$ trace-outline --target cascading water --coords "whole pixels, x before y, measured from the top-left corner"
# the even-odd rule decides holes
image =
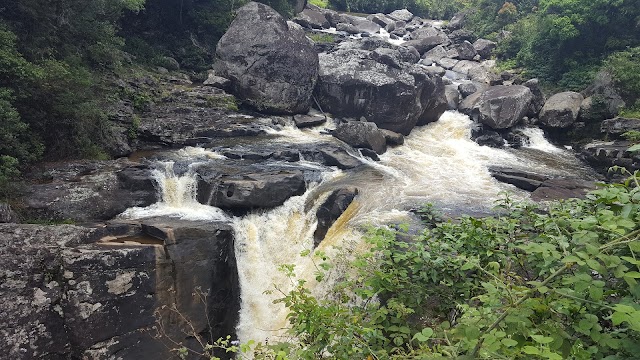
[[[186,220],[225,220],[229,217],[220,209],[215,207],[203,205],[197,202],[196,198],[197,192],[197,179],[195,170],[200,163],[196,162],[188,165],[187,171],[180,176],[176,175],[174,170],[175,162],[171,161],[160,162],[158,168],[154,169],[152,173],[158,187],[158,193],[160,201],[147,207],[138,207],[130,208],[119,216],[123,218],[135,219],[146,218],[157,216],[165,216],[176,217]],[[182,150],[186,155],[188,150]]]
[[[380,225],[409,221],[409,210],[430,202],[443,211],[451,214],[488,212],[502,191],[511,191],[516,198],[526,199],[527,193],[493,179],[488,170],[488,166],[500,166],[526,170],[536,169],[547,174],[562,174],[568,171],[581,172],[580,165],[568,152],[554,147],[541,137],[532,136],[532,149],[495,149],[479,145],[470,140],[471,119],[457,112],[447,112],[436,122],[414,130],[402,146],[390,149],[375,162],[363,157],[359,158],[366,165],[347,171],[343,171],[302,160],[296,163],[270,164],[277,166],[294,166],[322,172],[321,180],[315,184],[310,184],[306,193],[289,199],[283,205],[272,210],[252,213],[242,217],[229,218],[218,208],[199,204],[195,199],[197,162],[191,164],[183,176],[175,176],[173,162],[167,162],[154,172],[161,192],[162,201],[149,207],[128,209],[122,216],[133,218],[156,216],[176,216],[186,219],[231,220],[235,233],[235,247],[241,290],[241,311],[237,333],[240,341],[273,339],[285,334],[287,312],[282,304],[273,303],[290,290],[293,282],[278,269],[283,264],[294,264],[296,278],[305,280],[316,296],[323,296],[331,286],[330,282],[316,283],[316,263],[308,256],[300,256],[301,252],[313,249],[313,235],[316,225],[316,210],[332,190],[347,187],[357,187],[361,192],[329,231],[319,248],[333,258],[341,254],[358,251],[361,244],[360,226],[366,224]],[[345,146],[338,139],[321,134],[322,128],[302,131],[286,125],[282,131],[269,133],[269,144],[273,145],[279,141],[286,144],[331,142],[338,146]],[[217,161],[218,155],[206,150],[190,148],[177,155],[183,158],[194,158],[198,161]]]

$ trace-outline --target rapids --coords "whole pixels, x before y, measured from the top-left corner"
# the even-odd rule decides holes
[[[313,250],[313,235],[316,225],[315,212],[332,190],[349,186],[356,186],[361,192],[329,231],[319,248],[331,258],[347,257],[361,248],[362,228],[366,224],[380,225],[413,221],[410,210],[430,202],[446,214],[487,214],[503,192],[510,192],[512,197],[524,200],[529,194],[510,185],[496,181],[489,173],[489,166],[501,166],[549,174],[590,176],[590,172],[579,163],[568,150],[557,148],[544,139],[542,132],[536,129],[523,129],[531,141],[525,149],[496,149],[479,145],[470,139],[472,121],[466,116],[456,112],[446,112],[438,121],[414,130],[405,140],[404,145],[390,149],[375,162],[350,149],[350,153],[360,158],[364,166],[344,171],[302,160],[296,165],[322,171],[322,176],[303,195],[290,198],[282,206],[266,211],[257,211],[241,217],[230,217],[218,208],[199,204],[195,199],[196,175],[194,170],[204,161],[220,161],[223,157],[214,152],[198,148],[186,148],[177,153],[178,158],[194,159],[182,176],[175,175],[173,162],[162,162],[154,173],[160,188],[162,201],[146,208],[131,208],[120,216],[130,218],[140,218],[152,216],[173,216],[188,219],[228,220],[232,223],[235,233],[235,249],[241,289],[241,308],[237,334],[240,341],[276,339],[285,335],[287,311],[282,304],[273,304],[293,287],[293,282],[278,269],[283,264],[293,264],[296,278],[306,280],[315,295],[322,296],[329,291],[331,281],[320,283],[315,282],[317,259],[299,254],[306,250]],[[285,126],[278,131],[269,131],[270,143],[299,144],[330,142],[345,147],[339,140],[322,134],[323,128],[300,130],[290,126]]]

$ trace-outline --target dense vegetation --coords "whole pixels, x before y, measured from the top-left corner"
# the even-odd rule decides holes
[[[186,0],[182,1],[154,0],[115,0],[95,1],[65,0],[53,2],[31,0],[2,2],[0,9],[0,199],[9,196],[8,181],[19,175],[21,169],[34,161],[84,157],[95,158],[107,158],[103,145],[109,140],[111,105],[129,94],[121,94],[113,80],[126,76],[126,69],[142,65],[162,66],[174,71],[178,67],[195,73],[209,68],[216,43],[232,19],[232,11],[248,1],[224,0],[220,1]],[[285,0],[265,0],[264,2],[286,14],[292,13],[292,2]]]
[[[259,359],[420,359],[444,358],[471,359],[637,359],[640,352],[640,195],[639,173],[634,173],[624,184],[608,185],[591,193],[587,199],[553,202],[545,208],[527,203],[514,203],[505,197],[498,205],[499,215],[483,218],[464,217],[443,222],[428,208],[423,213],[424,220],[430,227],[418,236],[412,237],[394,229],[372,229],[367,237],[371,249],[351,262],[351,271],[335,284],[333,293],[324,299],[313,298],[304,281],[295,279],[295,267],[285,264],[281,268],[297,286],[279,300],[289,308],[290,333],[298,342],[233,346],[227,338],[205,347],[205,352],[220,348],[245,354],[255,352]],[[317,277],[321,280],[332,270],[324,254],[304,252],[301,256],[314,256],[318,261]]]

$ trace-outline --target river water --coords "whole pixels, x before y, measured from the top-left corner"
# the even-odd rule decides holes
[[[530,139],[530,145],[520,149],[496,149],[479,145],[470,140],[472,122],[468,117],[456,112],[446,112],[437,122],[413,130],[402,146],[391,148],[376,162],[360,157],[366,165],[345,171],[302,160],[295,165],[321,171],[321,178],[309,185],[305,194],[288,199],[282,206],[268,211],[259,211],[240,217],[234,217],[217,208],[200,204],[195,199],[196,189],[195,170],[200,164],[225,159],[221,154],[200,148],[186,148],[174,154],[182,159],[194,159],[180,176],[174,174],[173,161],[159,163],[154,175],[159,185],[162,201],[149,207],[128,209],[122,216],[128,218],[142,218],[152,216],[173,216],[188,220],[227,220],[233,225],[235,232],[235,246],[241,290],[241,310],[237,333],[240,341],[278,339],[285,334],[287,310],[280,304],[273,302],[292,289],[293,282],[278,268],[284,264],[294,265],[296,279],[305,279],[315,295],[322,296],[331,287],[331,281],[318,284],[315,280],[318,259],[300,254],[306,250],[313,250],[313,235],[316,225],[315,212],[333,189],[356,186],[360,192],[351,205],[332,227],[318,249],[332,258],[341,258],[362,250],[362,227],[367,224],[380,225],[412,221],[410,210],[431,202],[441,211],[448,214],[484,214],[490,212],[493,205],[503,192],[509,192],[512,198],[526,200],[529,194],[491,178],[489,166],[502,166],[552,175],[591,176],[592,172],[577,161],[570,151],[555,147],[546,140],[539,129],[531,128],[522,130]],[[322,128],[302,130],[287,126],[270,132],[270,142],[295,143],[340,142],[332,137],[321,134]]]

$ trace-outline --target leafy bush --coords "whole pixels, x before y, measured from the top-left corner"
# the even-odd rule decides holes
[[[615,53],[608,57],[605,62],[605,66],[612,74],[617,85],[626,99],[633,105],[634,101],[640,98],[640,47],[635,47]],[[640,111],[640,106],[637,107]]]

